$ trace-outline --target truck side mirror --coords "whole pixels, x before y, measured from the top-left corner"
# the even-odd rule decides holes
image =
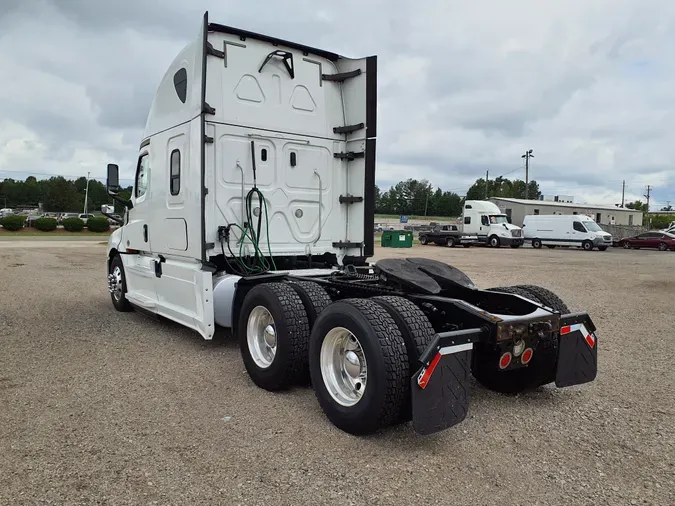
[[[108,192],[115,193],[119,192],[119,169],[118,165],[114,164],[108,164],[107,169],[107,188]]]

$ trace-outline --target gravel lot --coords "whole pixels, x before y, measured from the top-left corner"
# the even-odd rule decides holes
[[[463,268],[480,287],[533,282],[553,289],[575,310],[588,310],[599,328],[600,371],[594,383],[560,390],[550,387],[513,399],[475,386],[468,418],[456,427],[429,437],[416,436],[408,425],[363,438],[352,437],[333,427],[321,412],[310,388],[271,395],[254,386],[245,373],[236,343],[228,337],[205,343],[198,335],[172,323],[154,321],[136,313],[115,313],[106,290],[104,267],[105,246],[95,243],[1,243],[0,255],[0,505],[131,504],[369,504],[675,505],[675,375],[672,364],[674,336],[675,253],[611,250],[606,253],[557,250],[416,247],[412,250],[378,249],[378,256],[430,256]]]

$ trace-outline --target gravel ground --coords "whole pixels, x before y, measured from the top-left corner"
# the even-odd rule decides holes
[[[236,343],[229,337],[206,343],[196,334],[170,322],[158,322],[136,313],[115,313],[105,287],[104,247],[96,243],[70,243],[0,244],[0,505],[138,504],[359,504],[586,505],[675,504],[675,375],[672,366],[675,278],[675,253],[611,250],[606,253],[556,250],[415,247],[411,250],[377,250],[378,256],[427,256],[447,261],[465,270],[480,287],[533,282],[553,289],[575,310],[588,310],[599,328],[600,370],[595,383],[558,390],[550,386],[512,399],[474,386],[468,419],[456,427],[429,437],[416,436],[409,426],[400,426],[369,437],[353,437],[334,428],[322,414],[310,388],[272,395],[254,386],[245,373]]]

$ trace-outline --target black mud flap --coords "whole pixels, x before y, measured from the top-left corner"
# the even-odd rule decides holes
[[[583,313],[575,315],[566,315],[561,318],[558,354],[558,362],[555,383],[559,388],[591,382],[597,377],[597,351],[598,345],[595,326],[587,314]]]
[[[448,428],[459,423],[466,417],[469,403],[469,379],[471,372],[471,354],[474,343],[468,343],[440,348],[427,367],[421,367],[411,379],[412,411],[412,419],[414,430],[418,433],[424,435],[431,434]]]

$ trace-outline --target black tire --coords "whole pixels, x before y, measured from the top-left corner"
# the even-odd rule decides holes
[[[414,375],[421,366],[418,360],[434,338],[435,332],[428,319],[418,306],[409,300],[398,296],[376,296],[371,299],[383,307],[394,320],[404,340],[409,361],[409,374]],[[401,413],[401,422],[412,420],[412,408],[409,395],[407,395]]]
[[[540,239],[535,238],[535,239],[532,240],[532,247],[536,249],[540,249],[542,247],[542,243]]]
[[[121,277],[122,290],[117,299],[115,293],[111,293],[111,297],[113,305],[117,311],[124,312],[134,311],[132,306],[126,297],[127,289],[124,267],[120,256],[116,255],[111,261],[109,271],[109,276],[112,276],[116,269],[119,269],[119,273]]]
[[[591,251],[593,248],[593,243],[590,241],[587,240],[582,242],[582,248],[586,251]]]
[[[408,356],[403,338],[394,320],[382,306],[372,300],[362,299],[345,299],[331,304],[317,319],[310,340],[309,361],[311,377],[317,399],[322,409],[330,421],[337,427],[346,432],[353,434],[365,434],[374,432],[381,428],[399,421],[406,399],[410,394],[410,377]],[[350,331],[358,340],[361,345],[367,365],[367,380],[362,396],[355,404],[348,406],[338,403],[328,391],[324,381],[321,366],[321,349],[328,332],[339,326]]]
[[[254,287],[246,294],[241,309],[238,330],[238,338],[241,352],[246,370],[254,383],[265,390],[272,391],[282,390],[302,381],[306,374],[308,358],[308,344],[310,332],[308,318],[301,299],[294,289],[288,283],[264,283]],[[258,306],[262,306],[269,312],[274,321],[276,340],[276,352],[269,366],[265,367],[258,365],[252,356],[248,341],[247,325],[251,312]]]
[[[625,241],[622,246],[623,246],[624,249],[631,249],[631,246],[629,242],[627,241]]]
[[[667,251],[668,249],[668,247],[666,243],[660,243],[658,247],[659,251]]]
[[[427,236],[423,235],[419,237],[419,240],[422,245],[427,245],[428,241]]]
[[[400,331],[405,344],[409,360],[411,374],[414,374],[419,367],[418,359],[433,339],[435,332],[431,324],[428,319],[419,307],[409,300],[398,296],[377,296],[370,298],[384,308],[393,319]]]
[[[447,240],[447,246],[453,248],[451,247],[455,247],[456,243],[456,241],[454,237],[449,237]]]
[[[558,334],[554,334],[550,340],[540,341],[530,362],[527,367],[504,372],[498,369],[499,351],[487,345],[476,345],[473,357],[472,372],[477,381],[487,388],[500,393],[513,394],[534,389],[540,386],[553,382],[555,378],[557,362]],[[549,290],[535,285],[517,285],[508,287],[493,288],[488,290],[517,294],[558,311],[563,314],[570,313],[568,307],[559,297]]]
[[[300,298],[307,314],[310,332],[318,316],[332,301],[327,292],[317,283],[305,281],[297,281],[291,280],[290,285],[293,288]]]
[[[500,247],[500,240],[498,236],[494,235],[489,238],[489,243],[490,247],[496,248]]]
[[[600,251],[605,251],[609,248],[606,246],[599,246],[598,249]]]

